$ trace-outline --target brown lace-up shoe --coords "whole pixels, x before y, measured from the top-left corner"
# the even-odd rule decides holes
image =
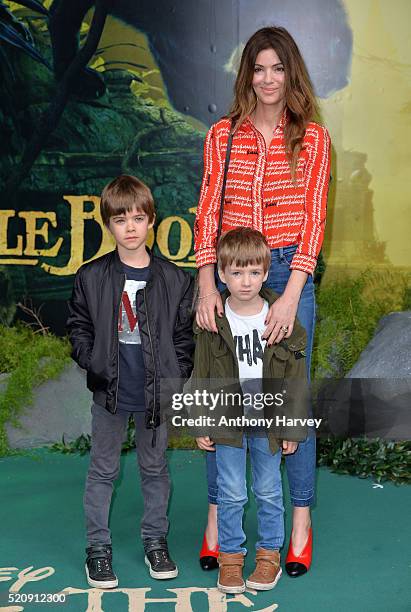
[[[246,587],[259,590],[269,590],[275,587],[281,575],[282,571],[280,565],[280,555],[278,551],[261,548],[257,550],[255,561],[256,559],[256,568],[246,581]]]
[[[233,594],[243,593],[245,590],[245,585],[242,574],[242,569],[244,565],[244,555],[241,553],[226,553],[220,552],[218,557],[219,571],[217,586],[220,591],[224,593]]]

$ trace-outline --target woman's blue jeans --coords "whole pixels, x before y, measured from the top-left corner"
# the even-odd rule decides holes
[[[315,487],[316,443],[315,431],[309,429],[309,434],[306,440],[299,443],[296,453],[286,456],[285,461],[292,505],[300,507],[312,505],[314,501]],[[314,285],[312,276],[308,276],[307,281],[301,295],[298,307],[297,317],[305,329],[307,334],[306,361],[308,379],[310,376],[310,369],[315,321],[315,300]],[[289,267],[297,247],[293,245],[272,250],[271,265],[268,278],[265,284],[279,294],[283,294],[291,272]],[[217,468],[215,452],[210,451],[206,453],[206,465],[208,489],[208,501],[212,504],[218,504]],[[220,282],[219,289],[226,288]]]

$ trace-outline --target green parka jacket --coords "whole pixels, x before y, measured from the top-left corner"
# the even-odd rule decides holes
[[[264,417],[272,417],[276,414],[287,419],[307,419],[308,402],[306,367],[304,350],[306,345],[306,332],[296,318],[291,336],[277,344],[266,345],[263,356],[263,371],[262,390],[264,394],[270,393],[274,395],[279,390],[286,393],[287,399],[281,408],[264,405]],[[227,379],[238,381],[234,386],[230,385],[229,391],[241,393],[238,362],[232,332],[227,318],[224,313],[221,318],[216,315],[217,334],[201,329],[195,322],[193,327],[196,343],[194,366],[191,382],[191,387],[204,388],[202,381],[213,379]],[[288,424],[267,431],[271,452],[277,452],[280,440],[303,441],[307,435],[307,430],[305,425],[295,427]],[[243,428],[239,427],[230,428],[230,434],[226,434],[224,428],[208,429],[203,427],[196,430],[195,435],[202,436],[209,435],[215,443],[242,447]],[[279,296],[268,288],[262,288],[260,294],[271,306]],[[230,416],[243,414],[243,405],[233,403],[230,408]],[[190,410],[190,415],[194,417],[207,412],[204,406],[197,406]],[[222,295],[223,305],[230,294],[227,289]],[[213,415],[219,415],[218,405]]]

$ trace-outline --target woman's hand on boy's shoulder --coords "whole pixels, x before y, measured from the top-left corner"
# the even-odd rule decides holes
[[[224,311],[221,297],[218,292],[214,293],[210,295],[204,294],[204,297],[199,297],[196,315],[196,322],[200,328],[211,332],[218,333],[217,326],[215,320],[215,312],[217,311],[218,316],[222,316]]]
[[[265,322],[266,326],[262,338],[267,340],[268,345],[270,346],[274,343],[278,343],[285,338],[286,339],[290,337],[293,331],[296,316],[298,307],[298,301],[290,301],[282,295],[270,306]]]

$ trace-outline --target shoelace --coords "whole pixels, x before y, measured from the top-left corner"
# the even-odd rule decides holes
[[[278,564],[274,561],[261,558],[257,560],[257,571],[261,571],[261,573],[265,576],[272,570],[272,566],[274,566],[276,570],[278,566]]]
[[[169,560],[167,551],[163,550],[154,550],[153,553],[156,564],[162,561],[168,562]]]
[[[237,577],[241,575],[241,566],[239,565],[223,565],[224,569],[228,578],[235,577]]]
[[[112,572],[111,566],[108,559],[106,557],[102,558],[97,558],[96,560],[97,566],[97,570],[100,574],[101,573],[111,574]]]

